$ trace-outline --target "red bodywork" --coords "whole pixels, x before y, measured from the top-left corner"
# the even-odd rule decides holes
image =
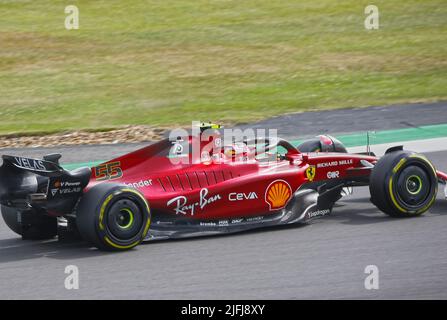
[[[175,218],[186,218],[202,220],[231,219],[270,215],[281,211],[292,198],[293,194],[305,184],[330,180],[356,180],[367,179],[371,169],[362,164],[362,160],[373,164],[378,160],[374,156],[340,153],[301,153],[296,149],[290,149],[282,159],[271,161],[260,161],[253,158],[247,160],[248,148],[241,153],[228,152],[228,148],[223,148],[218,152],[210,153],[210,158],[214,161],[204,160],[200,156],[206,145],[201,143],[199,155],[195,157],[190,151],[183,158],[190,163],[172,163],[173,145],[168,139],[157,143],[110,161],[94,168],[89,188],[98,183],[106,182],[123,183],[138,189],[147,199],[152,211]],[[190,136],[189,146],[193,143],[195,138]]]
[[[51,216],[62,216],[75,212],[84,194],[95,185],[105,183],[124,184],[141,192],[150,208],[151,224],[146,240],[235,232],[265,226],[288,224],[304,221],[329,214],[336,202],[354,186],[368,186],[372,170],[379,159],[371,154],[349,154],[337,139],[327,136],[320,136],[318,140],[310,140],[301,144],[301,149],[325,152],[301,152],[285,140],[274,138],[264,140],[246,139],[242,142],[223,143],[220,134],[204,136],[203,132],[196,136],[176,137],[174,141],[166,139],[136,151],[101,164],[93,168],[81,168],[71,171],[64,170],[58,163],[60,154],[46,155],[42,160],[3,155],[3,164],[0,168],[0,204],[24,210],[31,208],[45,212]],[[446,184],[447,174],[437,171],[436,175],[440,183]],[[401,147],[390,148],[387,153],[398,151]],[[282,147],[286,152],[277,152],[276,147]],[[444,192],[447,199],[447,186]]]

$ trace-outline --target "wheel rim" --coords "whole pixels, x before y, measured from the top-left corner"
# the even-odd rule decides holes
[[[112,237],[119,241],[132,239],[138,236],[143,226],[144,221],[143,214],[138,205],[133,201],[129,199],[122,199],[113,203],[110,208],[108,213],[107,222],[107,227],[110,232]]]
[[[403,169],[402,170],[397,178],[397,197],[403,205],[409,208],[417,209],[418,207],[422,205],[426,202],[431,191],[431,182],[430,178],[425,169],[419,166],[413,165],[414,166],[409,166]]]
[[[119,214],[116,215],[117,219],[117,222],[116,222],[120,228],[125,229],[129,229],[132,225],[134,221],[134,216],[133,212],[129,209],[128,208],[125,208],[121,209]]]
[[[413,195],[417,195],[422,189],[423,184],[422,180],[419,176],[413,175],[408,178],[407,177],[406,186],[408,192]]]

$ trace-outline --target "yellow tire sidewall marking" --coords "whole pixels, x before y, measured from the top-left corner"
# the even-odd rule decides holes
[[[148,212],[149,214],[147,222],[144,230],[142,236],[143,240],[145,238],[149,229],[151,220],[150,217],[150,208],[146,200],[138,191],[131,189],[122,189],[122,191],[125,191],[133,193],[142,199],[142,200],[145,204]]]
[[[398,163],[393,169],[393,171],[392,169],[393,174],[397,173],[400,168],[404,165],[407,159],[406,158],[402,158]]]
[[[393,168],[391,178],[390,176],[389,185],[389,191],[391,199],[393,203],[401,212],[406,213],[411,213],[411,212],[401,207],[398,203],[394,195],[393,186],[393,180],[394,174],[398,172],[400,168],[404,165],[407,160],[407,158],[402,158],[397,165]],[[424,156],[417,154],[413,154],[408,157],[413,158],[417,158],[422,160],[428,164],[433,171],[433,172],[436,177],[436,171],[435,169],[429,160]],[[416,210],[416,214],[426,211],[432,205],[436,198],[436,191],[433,197],[427,205],[423,208],[417,211]]]
[[[433,172],[435,176],[437,175],[436,172],[436,170],[430,161],[424,156],[418,154],[414,154],[409,156],[412,158],[416,158],[420,159],[424,161],[429,165]]]
[[[436,198],[436,193],[437,195],[436,191],[433,197],[427,205],[423,208],[416,212],[419,213],[423,212],[429,209],[435,200]]]
[[[117,248],[118,249],[129,249],[133,247],[134,247],[140,243],[140,240],[137,241],[131,244],[126,246],[118,245],[116,244],[112,241],[106,236],[105,235],[104,239],[107,243],[113,247]]]
[[[108,196],[103,203],[100,210],[99,222],[99,226],[100,230],[104,230],[103,220],[104,218],[105,209],[109,203],[112,199],[114,195],[112,194]]]
[[[389,180],[389,191],[391,199],[393,203],[401,212],[405,213],[409,213],[409,212],[400,206],[395,198],[393,188],[393,179],[394,175],[392,175]]]
[[[103,203],[100,210],[99,223],[99,227],[102,232],[104,230],[104,226],[103,221],[104,217],[105,209],[116,194],[123,192],[129,192],[134,194],[140,198],[144,203],[148,212],[149,216],[148,216],[146,225],[143,231],[141,240],[139,240],[129,245],[125,246],[120,245],[116,244],[106,236],[104,236],[104,240],[110,245],[116,248],[121,249],[128,249],[133,247],[139,244],[146,236],[148,232],[150,225],[151,220],[150,217],[150,209],[148,204],[146,200],[138,191],[131,189],[120,189],[118,193],[113,193],[108,196]]]

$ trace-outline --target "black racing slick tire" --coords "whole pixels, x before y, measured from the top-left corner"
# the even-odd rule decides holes
[[[150,224],[150,211],[149,206],[145,198],[139,191],[122,184],[102,183],[87,191],[81,200],[76,211],[76,221],[77,227],[82,238],[86,240],[101,250],[114,251],[123,251],[133,248],[142,242],[146,236],[148,232]]]
[[[378,161],[371,173],[369,186],[371,197],[371,202],[377,206],[381,211],[390,216],[395,217],[412,217],[421,215],[431,207],[436,199],[438,184],[435,168],[429,160],[422,155],[406,151],[396,151],[387,154]]]
[[[18,215],[19,213],[17,209],[8,207],[2,205],[1,208],[2,218],[3,216],[4,221],[9,228],[14,232],[19,235],[22,235],[22,229],[21,224],[18,220]]]
[[[18,209],[1,205],[1,210],[2,216],[7,226],[14,232],[19,235],[21,235],[24,240],[41,240],[54,238],[57,234],[57,218],[39,214],[34,212],[24,212],[19,216],[20,213]]]

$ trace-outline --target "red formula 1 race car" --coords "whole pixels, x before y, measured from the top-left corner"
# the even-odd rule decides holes
[[[0,199],[2,215],[7,225],[25,239],[41,239],[54,237],[63,229],[78,234],[98,248],[106,250],[126,250],[134,247],[144,240],[162,239],[228,233],[268,226],[297,223],[330,214],[334,205],[347,191],[357,186],[369,186],[372,203],[385,213],[393,217],[414,217],[426,212],[436,200],[438,183],[446,184],[447,175],[436,170],[430,161],[422,155],[396,147],[389,149],[383,157],[379,158],[370,153],[349,154],[341,143],[331,136],[322,136],[306,141],[296,148],[285,140],[277,138],[243,140],[238,142],[224,143],[219,133],[204,135],[212,126],[204,124],[198,134],[164,140],[92,168],[83,168],[68,172],[59,165],[60,154],[46,155],[42,160],[4,155],[0,173]]]

